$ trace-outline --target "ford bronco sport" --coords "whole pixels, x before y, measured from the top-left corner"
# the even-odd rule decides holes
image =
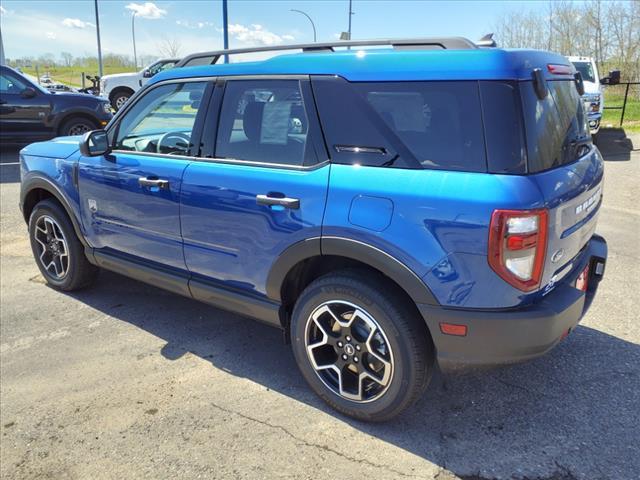
[[[303,49],[259,62],[216,64],[221,56],[247,50],[195,54],[184,60],[201,66],[173,69],[157,75],[124,106],[105,129],[30,145],[21,151],[21,207],[28,225],[35,261],[49,285],[66,292],[88,286],[101,267],[282,328],[306,382],[333,408],[362,420],[386,420],[400,413],[424,392],[435,366],[448,370],[516,362],[543,355],[573,330],[589,307],[604,272],[608,247],[594,232],[603,194],[603,159],[590,137],[583,106],[581,77],[564,57],[549,52],[484,48],[460,38],[269,47],[265,50]],[[348,44],[352,50],[334,51]]]

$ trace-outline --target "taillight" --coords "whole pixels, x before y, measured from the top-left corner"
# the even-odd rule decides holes
[[[573,74],[573,69],[570,65],[558,64],[548,64],[547,67],[548,71],[552,74],[564,75],[568,75]]]
[[[491,268],[502,278],[510,284],[523,291],[530,291],[536,289],[540,283],[544,267],[547,239],[548,212],[544,209],[537,210],[495,210],[492,214],[489,237],[488,257]]]

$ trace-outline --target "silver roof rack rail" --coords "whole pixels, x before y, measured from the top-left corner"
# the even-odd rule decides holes
[[[334,48],[349,47],[382,46],[391,46],[397,49],[449,49],[458,50],[475,49],[479,46],[464,37],[443,37],[439,38],[397,39],[362,40],[339,41],[331,42],[253,47],[233,49],[202,52],[189,55],[185,57],[177,63],[176,67],[203,65],[212,65],[217,63],[219,59],[225,55],[231,55],[278,51],[301,50],[305,52],[333,52]]]

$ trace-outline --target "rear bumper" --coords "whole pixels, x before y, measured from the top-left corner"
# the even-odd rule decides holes
[[[594,235],[587,246],[576,266],[552,291],[536,303],[522,308],[496,311],[451,309],[428,305],[418,305],[420,311],[428,325],[436,348],[439,365],[443,371],[456,371],[523,361],[542,355],[551,349],[576,326],[591,304],[603,275],[607,256],[607,245],[602,237]],[[456,336],[443,334],[440,329],[441,322],[467,326],[467,336]],[[574,287],[577,277],[588,263],[590,267],[588,289],[586,293]],[[602,265],[596,269],[597,263]]]

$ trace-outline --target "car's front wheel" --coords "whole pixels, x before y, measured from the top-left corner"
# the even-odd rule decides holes
[[[32,251],[39,269],[48,284],[57,289],[65,291],[73,291],[87,286],[92,283],[99,269],[87,261],[84,250],[66,213],[59,204],[51,199],[40,201],[34,208],[29,218],[29,232]]]
[[[122,91],[113,95],[111,102],[113,108],[117,111],[121,109],[128,101],[132,94],[127,91]]]
[[[394,285],[374,273],[356,270],[346,270],[323,276],[310,284],[304,291],[296,304],[292,317],[291,331],[294,354],[303,375],[311,387],[321,398],[338,411],[361,420],[382,421],[392,418],[409,406],[422,394],[430,379],[433,367],[433,347],[424,324],[401,291]]]
[[[73,136],[82,135],[87,132],[93,130],[97,128],[96,124],[92,121],[86,118],[82,117],[72,117],[64,122],[61,126],[59,131],[60,135],[65,136]]]

